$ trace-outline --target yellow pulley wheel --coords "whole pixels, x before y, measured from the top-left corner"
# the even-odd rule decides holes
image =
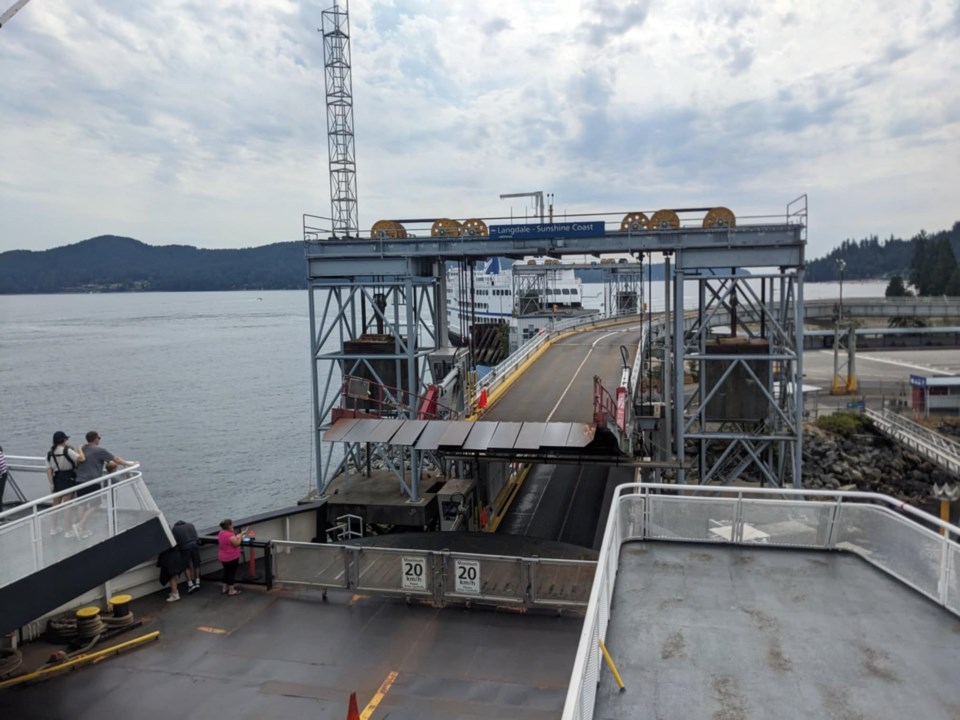
[[[487,225],[483,220],[477,219],[468,219],[463,221],[462,226],[463,230],[463,234],[471,236],[487,236],[489,233]]]
[[[371,238],[382,238],[386,237],[395,238],[406,238],[406,233],[405,229],[401,224],[394,221],[384,220],[376,222],[371,229]]]
[[[734,213],[726,207],[717,207],[708,211],[703,221],[703,228],[713,228],[734,227],[736,224],[736,219]]]
[[[431,228],[431,236],[436,237],[458,236],[461,235],[462,227],[460,223],[454,220],[446,218],[442,218],[435,221]]]
[[[649,222],[648,216],[643,212],[631,212],[624,217],[621,223],[620,232],[636,232],[647,229]]]
[[[672,210],[657,210],[650,219],[648,228],[656,230],[676,229],[680,227],[680,221],[676,212]]]

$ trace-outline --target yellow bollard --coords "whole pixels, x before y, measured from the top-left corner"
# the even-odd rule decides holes
[[[608,665],[619,687],[619,692],[625,692],[625,686],[619,673],[602,639],[598,639],[599,646]]]
[[[947,498],[940,499],[940,519],[946,522],[950,523],[950,502]],[[946,535],[946,528],[940,528],[940,535]]]

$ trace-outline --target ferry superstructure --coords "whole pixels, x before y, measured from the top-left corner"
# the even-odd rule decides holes
[[[470,327],[477,324],[506,323],[514,327],[521,316],[555,312],[560,313],[583,307],[583,285],[573,269],[565,268],[556,260],[528,258],[522,262],[528,266],[541,266],[544,270],[519,282],[511,267],[504,264],[498,256],[465,271],[455,264],[447,270],[447,317],[451,335],[460,341],[469,334]]]

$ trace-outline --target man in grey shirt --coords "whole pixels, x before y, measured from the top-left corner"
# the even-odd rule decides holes
[[[101,436],[97,431],[88,431],[86,435],[86,443],[83,448],[85,460],[78,465],[76,472],[76,485],[80,485],[103,475],[108,463],[127,467],[135,465],[136,461],[128,461],[113,454],[100,446]],[[74,525],[73,529],[77,537],[89,537],[91,533],[84,530],[84,525],[96,508],[93,502],[88,502],[87,507],[83,510],[80,520]],[[93,484],[77,491],[77,498],[97,491],[101,488],[101,484]]]

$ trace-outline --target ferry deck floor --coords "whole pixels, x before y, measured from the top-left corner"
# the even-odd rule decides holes
[[[398,673],[370,717],[394,720],[450,720],[458,718],[559,718],[564,701],[583,619],[578,617],[454,607],[440,608],[333,592],[324,603],[319,592],[301,593],[247,589],[238,597],[220,596],[218,583],[208,582],[198,591],[168,605],[162,592],[136,602],[133,608],[145,625],[111,641],[111,645],[157,629],[162,634],[156,642],[36,685],[0,690],[0,718],[95,720],[124,717],[202,720],[219,717],[262,719],[299,717],[323,720],[344,720],[351,691],[356,691],[361,712],[393,672]]]
[[[606,644],[628,689],[621,694],[607,668],[602,668],[594,717],[600,720],[723,720],[820,718],[834,720],[919,718],[960,719],[960,619],[851,554],[704,545],[635,542],[623,545]]]

